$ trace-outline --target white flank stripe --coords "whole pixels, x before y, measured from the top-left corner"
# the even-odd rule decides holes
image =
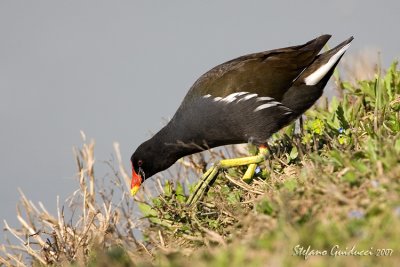
[[[237,93],[233,93],[229,95],[222,99],[221,102],[224,102],[229,103],[234,101],[235,100],[236,100]]]
[[[256,94],[249,94],[245,96],[241,99],[238,101],[245,100],[249,100],[250,99],[259,96]]]
[[[318,83],[328,72],[332,67],[345,52],[348,48],[350,45],[350,43],[343,47],[335,54],[331,57],[327,63],[323,65],[314,72],[305,78],[305,84],[308,85],[314,85]]]
[[[276,106],[281,104],[281,103],[274,101],[272,102],[271,102],[258,106],[255,110],[254,108],[254,112],[260,111],[260,110]]]
[[[280,106],[281,109],[286,110],[291,112],[292,110],[291,109],[287,107],[282,105],[283,106]]]
[[[247,92],[236,92],[238,93],[233,93],[227,96],[221,100],[223,102],[230,103],[236,100],[237,99],[236,97],[246,93]]]
[[[266,101],[275,100],[273,98],[269,97],[259,97],[258,96],[257,101]]]
[[[236,96],[241,96],[242,95],[250,93],[248,92],[239,92],[237,93],[238,95]]]
[[[242,95],[247,94],[249,93],[247,92],[235,92],[237,93],[233,93],[223,98],[221,97],[217,97],[213,98],[214,103],[215,102],[219,102],[219,101],[223,102],[230,103],[238,99],[236,98]],[[211,97],[212,95],[210,94],[208,94],[201,97],[206,99]]]

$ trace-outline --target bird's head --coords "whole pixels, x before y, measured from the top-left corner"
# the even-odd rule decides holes
[[[140,188],[140,186],[144,181],[152,176],[157,173],[166,169],[174,163],[177,159],[172,158],[165,154],[165,150],[161,149],[159,145],[154,145],[152,141],[148,140],[139,146],[136,150],[131,157],[132,170],[131,193],[133,197]]]

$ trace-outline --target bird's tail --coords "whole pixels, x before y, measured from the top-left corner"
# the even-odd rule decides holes
[[[306,84],[311,86],[318,85],[318,87],[324,87],[328,81],[334,70],[334,69],[350,45],[350,43],[353,39],[353,37],[349,38],[334,48],[328,51],[317,56],[314,61],[310,64],[296,80],[294,83],[294,85]]]

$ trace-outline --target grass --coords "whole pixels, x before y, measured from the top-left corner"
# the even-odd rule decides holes
[[[384,75],[376,74],[374,79],[350,83],[337,80],[340,99],[334,98],[329,102],[325,101],[307,112],[302,134],[295,136],[293,124],[272,136],[270,144],[272,153],[262,165],[256,177],[248,184],[240,180],[245,168],[231,168],[220,174],[205,198],[192,210],[184,204],[193,185],[185,180],[187,176],[204,172],[206,159],[211,162],[226,155],[240,154],[237,150],[214,152],[192,156],[180,161],[179,180],[154,185],[161,195],[156,196],[143,192],[134,202],[128,195],[129,178],[124,171],[116,145],[116,162],[109,163],[112,174],[109,178],[111,183],[102,184],[94,175],[94,142],[86,143],[76,152],[79,187],[65,203],[60,204],[56,215],[50,214],[42,204],[35,205],[22,194],[17,214],[21,227],[14,228],[5,223],[5,231],[16,240],[0,246],[0,264],[7,266],[43,265],[84,266],[267,266],[396,266],[400,259],[400,170],[400,72],[394,62]]]

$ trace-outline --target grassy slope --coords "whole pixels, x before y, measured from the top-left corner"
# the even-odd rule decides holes
[[[377,264],[390,266],[400,259],[400,132],[400,76],[394,64],[386,75],[373,81],[363,81],[354,86],[348,83],[342,83],[344,96],[342,101],[334,100],[323,108],[315,108],[307,112],[304,136],[293,137],[293,126],[275,136],[272,148],[275,152],[262,168],[260,175],[249,185],[238,186],[226,180],[227,176],[237,181],[244,169],[227,170],[226,176],[222,174],[196,211],[188,211],[179,201],[184,202],[179,185],[174,193],[167,189],[162,197],[153,200],[154,204],[151,211],[146,206],[141,209],[156,220],[147,231],[148,237],[166,252],[158,252],[158,264],[164,266],[207,266],[211,264],[215,266],[244,266],[284,265],[289,266],[307,265],[326,266],[330,261],[350,267],[357,263],[373,266]],[[329,256],[339,250],[350,250],[354,246],[357,251],[365,250],[375,256]],[[300,250],[302,246],[306,251],[309,246],[313,250],[327,251],[328,256],[311,256],[307,258]],[[393,249],[392,256],[378,256],[378,249]],[[171,221],[170,228],[156,225]]]
[[[271,146],[273,152],[250,185],[241,182],[240,177],[245,170],[241,168],[230,169],[220,175],[206,197],[194,211],[184,205],[186,199],[182,184],[166,184],[162,195],[151,199],[150,204],[142,203],[140,207],[143,213],[151,222],[142,227],[145,236],[141,242],[135,241],[129,231],[136,226],[128,219],[132,215],[122,216],[131,207],[115,209],[115,214],[97,204],[90,183],[82,184],[84,174],[94,180],[93,173],[86,171],[81,177],[81,190],[84,201],[82,220],[88,222],[69,227],[62,217],[54,218],[54,226],[44,230],[57,233],[49,242],[50,249],[44,245],[36,247],[37,256],[25,249],[37,263],[67,264],[71,262],[93,266],[127,266],[133,262],[139,266],[288,266],[358,266],[394,266],[400,259],[400,73],[394,63],[384,76],[371,81],[361,81],[357,84],[341,83],[343,96],[341,101],[334,99],[327,105],[309,110],[304,125],[304,133],[300,136],[293,136],[293,127],[289,126],[274,136]],[[336,256],[330,255],[337,245],[341,251],[354,249],[374,254],[367,256]],[[76,237],[86,240],[73,243],[73,253],[66,253],[65,249],[53,248],[54,244],[65,244]],[[303,255],[309,246],[311,250],[326,251],[326,256]],[[9,256],[3,256],[4,265],[13,262],[11,250],[2,249]],[[378,249],[392,249],[391,256],[378,256]],[[77,234],[67,238],[62,228],[73,230]],[[22,227],[20,238],[29,231]],[[87,153],[81,153],[82,158],[87,160]],[[102,201],[107,204],[109,199],[102,197]],[[38,215],[36,220],[46,220]],[[86,165],[80,162],[82,171]]]

